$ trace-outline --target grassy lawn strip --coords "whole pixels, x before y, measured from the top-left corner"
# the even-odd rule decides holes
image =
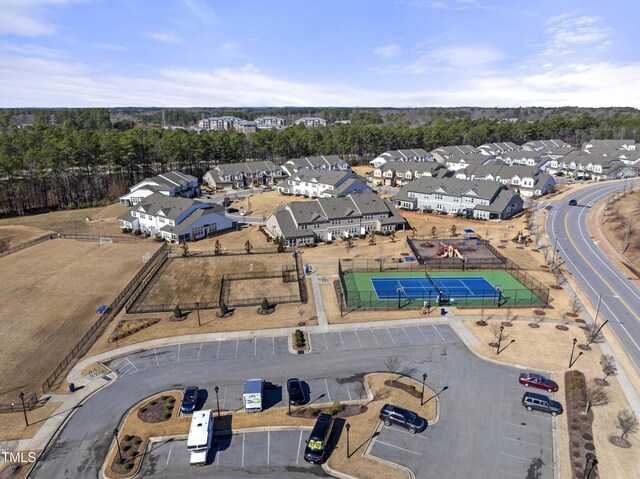
[[[397,375],[375,373],[366,376],[367,385],[372,397],[362,401],[362,405],[367,405],[362,414],[349,417],[348,422],[352,425],[351,434],[352,456],[347,462],[346,453],[346,434],[341,435],[329,459],[328,464],[330,468],[365,479],[383,477],[390,479],[405,479],[408,475],[404,470],[390,466],[362,454],[378,424],[378,415],[381,407],[386,403],[392,403],[413,410],[431,423],[435,419],[436,409],[436,401],[430,401],[421,407],[419,399],[398,388],[391,388],[384,385],[384,381],[396,379]],[[147,423],[138,418],[138,410],[145,405],[164,396],[174,396],[178,405],[182,397],[182,391],[166,391],[138,402],[126,416],[119,432],[119,441],[124,441],[125,437],[138,437],[145,446],[151,437],[187,436],[191,420],[191,415],[177,416],[178,407],[169,419],[158,423]],[[312,427],[316,421],[315,417],[288,416],[286,406],[267,410],[257,414],[223,411],[221,419],[214,418],[214,427],[215,431],[284,426]],[[120,479],[134,475],[139,469],[144,453],[128,460],[133,466],[124,473],[118,473],[110,468],[115,462],[118,453],[114,442],[106,458],[104,470],[106,478]],[[409,378],[401,378],[395,382],[420,389],[422,384]],[[332,407],[331,403],[324,405],[314,404],[309,408],[316,408],[321,406],[323,410]],[[434,393],[425,386],[425,397],[431,397]],[[359,401],[351,401],[350,404],[358,405]]]

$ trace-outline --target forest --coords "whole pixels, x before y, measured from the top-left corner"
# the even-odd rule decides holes
[[[252,160],[272,160],[278,164],[295,157],[323,154],[337,154],[354,163],[368,161],[386,150],[406,148],[423,148],[429,151],[441,146],[465,144],[478,145],[489,142],[508,141],[520,144],[530,140],[556,138],[566,141],[577,147],[593,138],[640,139],[640,118],[636,113],[618,112],[595,116],[585,112],[576,115],[556,114],[535,120],[513,121],[485,118],[440,118],[421,126],[410,126],[404,123],[380,123],[381,116],[355,111],[354,123],[349,125],[333,125],[319,129],[307,129],[302,126],[293,126],[280,131],[269,130],[247,135],[234,132],[203,132],[150,127],[125,118],[115,119],[108,109],[56,110],[54,122],[50,111],[40,110],[30,112],[34,124],[9,127],[10,119],[25,112],[4,110],[0,114],[0,165],[0,216],[21,215],[43,211],[91,206],[117,197],[142,178],[174,169],[200,177],[215,164]]]

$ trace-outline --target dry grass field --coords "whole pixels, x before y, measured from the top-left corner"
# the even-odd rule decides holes
[[[29,226],[9,225],[4,226],[0,226],[0,242],[7,241],[7,246],[10,247],[35,239],[42,236],[48,232],[36,227]]]
[[[222,275],[231,273],[270,272],[281,272],[283,266],[294,266],[293,258],[288,254],[253,254],[245,255],[175,258],[169,259],[158,275],[157,280],[150,285],[141,298],[140,305],[145,306],[160,304],[173,304],[203,302],[217,302],[219,298]],[[233,282],[231,292],[234,298],[255,297],[255,295],[278,296],[295,294],[297,283],[283,283],[281,277],[258,280],[250,280],[250,286],[245,288],[247,281]],[[288,291],[293,288],[294,293]]]
[[[233,202],[232,207],[241,210],[249,210],[253,212],[250,216],[267,218],[272,214],[279,205],[285,204],[294,201],[312,201],[312,198],[306,198],[299,196],[285,196],[276,191],[261,193],[245,195],[243,200]]]
[[[636,222],[640,213],[640,190],[633,190],[624,196],[618,198],[614,197],[609,203],[606,211],[598,208],[598,212],[602,212],[604,224],[600,222],[601,228],[610,244],[619,252],[621,251],[626,237],[628,245],[623,255],[635,268],[640,269],[640,237],[636,226]]]
[[[95,312],[100,305],[109,305],[142,266],[142,255],[157,248],[157,244],[123,244],[101,245],[97,242],[83,242],[71,240],[51,240],[0,258],[0,270],[5,281],[0,292],[0,334],[3,346],[0,350],[0,403],[16,402],[19,391],[24,391],[27,396],[34,392],[41,393],[40,387],[44,379],[66,355],[99,316]]]

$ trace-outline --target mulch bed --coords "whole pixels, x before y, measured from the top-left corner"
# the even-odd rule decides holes
[[[11,466],[6,467],[0,471],[0,479],[12,479],[13,477],[17,477],[20,473],[21,468],[22,470],[22,465],[20,464],[13,463],[13,471]]]
[[[137,332],[160,322],[162,318],[150,318],[146,319],[122,320],[118,322],[109,341],[112,342],[116,340],[122,339]]]
[[[307,417],[305,418],[316,417],[323,412],[328,413],[332,413],[333,417],[340,418],[345,418],[359,415],[365,413],[368,409],[365,404],[361,407],[357,404],[352,404],[348,405],[340,405],[340,412],[328,411],[331,407],[325,409],[317,408],[301,407],[292,412],[291,417]]]
[[[528,326],[535,329],[538,328],[540,328],[540,325],[536,323],[528,323]]]
[[[625,448],[629,448],[633,445],[630,442],[625,439],[621,439],[619,436],[609,436],[609,441],[613,444],[618,447]]]
[[[538,316],[544,316],[546,314],[544,310],[534,310],[533,313]]]
[[[563,325],[556,325],[555,328],[562,331],[568,331],[569,328]]]
[[[593,441],[593,433],[592,429],[593,417],[593,412],[592,410],[585,414],[586,402],[586,378],[582,372],[575,370],[565,373],[565,411],[567,415],[567,422],[569,426],[569,445],[572,462],[572,477],[578,478],[582,478],[586,464],[585,454],[588,452],[595,454],[595,447]],[[599,477],[596,466],[594,473],[591,477],[595,478]]]
[[[260,307],[257,309],[257,313],[260,315],[269,315],[274,313],[276,308],[275,309],[275,306],[266,310],[265,310]]]
[[[165,421],[171,418],[176,402],[176,398],[169,395],[165,395],[150,401],[143,406],[139,408],[137,415],[143,421],[149,423],[156,423]]]
[[[513,326],[512,322],[509,322],[505,321],[500,323],[502,324],[500,325],[507,327],[511,327]]]
[[[219,312],[216,313],[216,317],[219,318],[227,318],[233,316],[235,309],[230,309],[227,313],[223,314],[222,314]]]
[[[421,398],[421,391],[417,390],[414,385],[407,385],[403,383],[395,382],[391,380],[386,380],[384,384],[389,387],[397,388],[417,398]]]
[[[169,321],[173,322],[177,322],[186,321],[184,320],[188,319],[188,314],[183,314],[183,315],[179,317],[172,315],[169,319]]]
[[[141,437],[126,435],[119,439],[122,458],[123,462],[121,464],[120,454],[116,453],[114,460],[111,466],[111,470],[117,474],[126,475],[131,474],[132,470],[133,470],[136,457],[140,454],[140,449],[144,446]]]
[[[556,284],[552,285],[551,284],[550,288],[555,290],[559,290],[563,289],[562,286],[558,285],[554,285]]]
[[[481,326],[488,326],[488,323],[486,321],[478,320],[480,321],[476,321],[476,325]]]

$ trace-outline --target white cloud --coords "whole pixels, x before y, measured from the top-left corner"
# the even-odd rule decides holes
[[[174,44],[183,42],[180,38],[171,33],[163,32],[154,32],[144,35],[148,38],[159,42],[166,43],[172,43]]]
[[[469,45],[465,46],[452,46],[435,48],[428,50],[423,53],[414,61],[408,64],[400,65],[393,65],[381,73],[399,73],[420,74],[428,72],[441,71],[472,70],[481,68],[488,64],[501,60],[504,56],[501,52],[489,46],[481,45]]]
[[[375,54],[384,58],[389,58],[397,56],[401,53],[401,46],[394,44],[390,44],[385,46],[377,48],[374,51]]]
[[[398,0],[398,3],[404,4],[417,7],[440,9],[457,10],[464,10],[474,8],[481,8],[481,5],[478,0],[402,0]]]
[[[60,6],[71,3],[76,3],[82,0],[0,0],[0,35],[5,34],[12,34],[31,37],[54,34],[58,27],[45,19],[49,7],[54,6]]]
[[[183,0],[186,5],[200,20],[203,23],[210,26],[214,24],[218,21],[218,18],[214,11],[204,1],[200,0]]]
[[[625,106],[640,107],[640,91],[637,87],[637,79],[640,75],[640,64],[618,65],[610,63],[584,64],[568,64],[561,67],[548,68],[538,74],[497,74],[481,77],[462,78],[461,86],[403,91],[370,90],[339,82],[313,83],[296,82],[270,76],[250,64],[240,68],[223,68],[210,70],[172,69],[150,72],[149,77],[138,77],[102,74],[86,65],[45,58],[0,57],[0,75],[3,79],[3,87],[0,91],[0,107],[139,106],[183,107],[208,105],[247,106],[382,106],[405,107],[436,106],[579,106],[590,107]]]
[[[544,44],[544,49],[542,54],[548,56],[565,56],[574,53],[577,48],[594,45],[593,44],[606,45],[610,44],[607,39],[611,29],[602,27],[600,18],[592,16],[578,16],[572,13],[564,13],[547,20],[548,27],[544,33],[550,37],[549,41]]]

